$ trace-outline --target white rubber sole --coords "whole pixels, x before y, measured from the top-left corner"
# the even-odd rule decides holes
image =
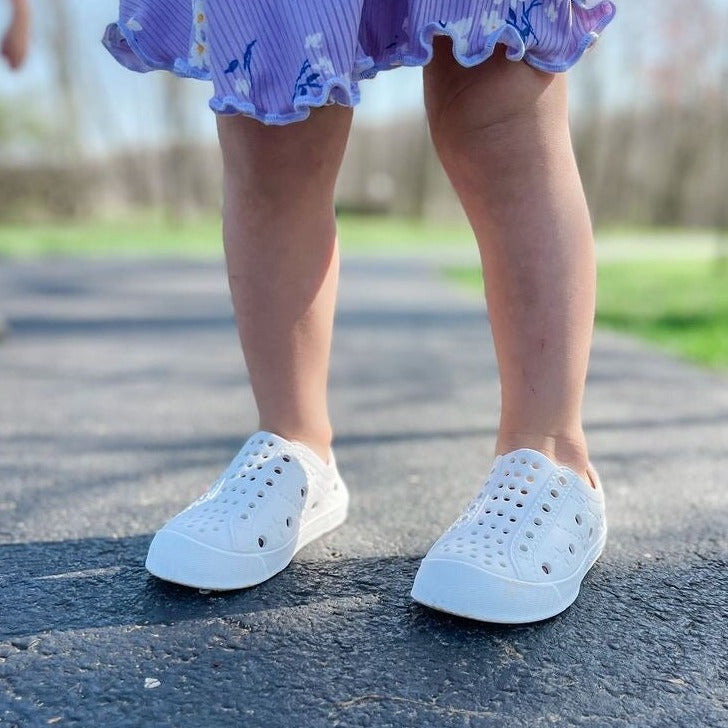
[[[417,573],[411,594],[414,600],[428,607],[451,614],[480,621],[504,624],[520,624],[540,621],[553,617],[567,609],[577,598],[582,580],[602,553],[606,540],[606,532],[600,541],[595,544],[585,557],[579,569],[569,578],[550,583],[532,583],[513,580],[501,577],[464,562],[448,559],[424,558]]]
[[[343,524],[347,517],[348,497],[344,497],[330,510],[320,513],[303,526],[297,536],[278,549],[257,554],[239,553],[218,549],[199,542],[177,531],[163,529],[156,534],[150,546],[145,565],[146,569],[152,574],[163,580],[195,588],[219,591],[235,590],[260,584],[281,571],[290,563],[294,555],[306,545]]]

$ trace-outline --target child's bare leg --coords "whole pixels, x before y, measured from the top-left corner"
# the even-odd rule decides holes
[[[539,73],[525,64],[508,61],[501,52],[475,68],[464,69],[453,59],[449,39],[437,38],[435,57],[425,69],[425,98],[432,137],[444,166],[460,198],[478,240],[487,286],[487,299],[501,377],[502,407],[497,452],[504,453],[522,447],[534,448],[585,476],[588,457],[581,419],[581,409],[593,324],[595,289],[595,268],[591,224],[567,129],[566,77]]]
[[[259,413],[261,429],[303,442],[326,460],[332,435],[327,406],[327,378],[338,274],[338,255],[333,197],[335,181],[346,144],[352,116],[351,109],[335,106],[314,110],[309,119],[286,126],[267,126],[244,116],[218,117],[218,131],[224,159],[224,196],[223,231],[230,286],[241,341]]]

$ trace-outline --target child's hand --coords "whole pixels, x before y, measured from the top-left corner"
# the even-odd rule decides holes
[[[27,53],[30,25],[30,12],[26,0],[11,0],[13,7],[13,13],[10,25],[6,32],[2,42],[1,50],[2,54],[7,60],[12,69],[16,69],[21,65]]]

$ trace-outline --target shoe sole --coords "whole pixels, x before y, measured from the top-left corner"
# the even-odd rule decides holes
[[[210,547],[176,531],[162,530],[156,534],[150,546],[145,565],[149,572],[160,579],[193,588],[225,591],[245,588],[262,583],[284,569],[300,549],[344,523],[348,509],[348,497],[344,497],[335,507],[311,520],[302,527],[297,536],[278,549],[260,554],[244,554]]]
[[[553,617],[567,609],[577,598],[582,580],[600,556],[606,542],[606,532],[587,554],[579,570],[572,577],[551,583],[530,583],[503,578],[464,562],[442,559],[424,559],[418,570],[411,593],[412,598],[419,603],[439,611],[479,621],[503,624],[520,624],[540,621]]]

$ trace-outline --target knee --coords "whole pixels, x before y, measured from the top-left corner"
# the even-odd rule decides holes
[[[449,61],[447,72],[435,68],[429,77],[425,76],[425,100],[431,139],[445,167],[457,167],[472,165],[496,166],[533,144],[561,116],[559,123],[568,123],[564,78],[536,71],[524,63],[508,61],[502,53],[469,70]]]
[[[277,200],[298,199],[307,191],[333,189],[347,139],[348,127],[345,115],[329,108],[325,115],[318,109],[313,111],[310,119],[282,126],[266,126],[258,121],[242,116],[218,117],[218,133],[223,160],[226,187],[233,187],[240,193],[259,198]]]

